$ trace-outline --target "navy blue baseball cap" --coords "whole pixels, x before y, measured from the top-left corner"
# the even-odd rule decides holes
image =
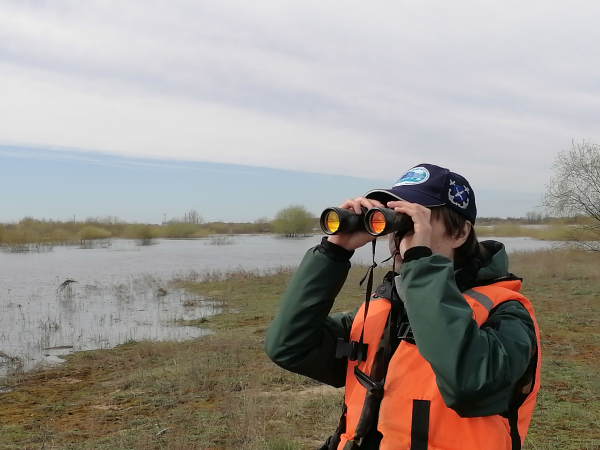
[[[468,181],[460,175],[438,166],[430,164],[420,164],[406,172],[390,189],[378,189],[367,192],[364,197],[377,200],[386,205],[388,201],[402,200],[428,207],[446,206],[465,217],[474,225],[477,213],[474,193]]]

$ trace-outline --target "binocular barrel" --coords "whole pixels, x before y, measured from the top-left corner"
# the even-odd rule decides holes
[[[333,207],[329,208],[326,208],[321,215],[320,222],[321,228],[325,234],[331,235],[343,232],[364,230],[364,214],[365,210],[363,210],[363,214],[359,215],[352,211]]]
[[[346,232],[365,230],[373,236],[379,236],[395,232],[403,234],[412,230],[414,225],[410,216],[400,213],[388,208],[378,208],[372,208],[367,210],[363,208],[363,213],[359,215],[352,211],[338,208],[326,208],[321,215],[320,222],[321,227],[324,233],[329,235]]]

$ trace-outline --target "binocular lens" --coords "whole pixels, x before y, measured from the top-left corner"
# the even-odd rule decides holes
[[[408,216],[387,208],[373,208],[369,209],[362,207],[362,214],[356,214],[353,210],[349,210],[338,208],[328,208],[323,211],[320,218],[320,226],[324,233],[329,235],[348,232],[353,232],[365,230],[373,236],[377,236],[400,231],[404,234],[413,227],[412,219]]]
[[[384,215],[381,211],[376,211],[370,215],[369,227],[367,228],[377,235],[381,234],[384,230],[386,226],[386,221]]]
[[[329,233],[335,233],[339,228],[340,224],[340,220],[339,216],[334,210],[330,210],[327,214],[325,220],[325,225]]]

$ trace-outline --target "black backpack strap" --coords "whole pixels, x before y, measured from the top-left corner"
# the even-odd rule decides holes
[[[521,440],[518,428],[518,409],[511,409],[505,416],[509,422],[511,439],[512,445],[510,450],[521,450]]]
[[[400,342],[396,337],[397,319],[400,315],[396,307],[392,305],[383,334],[377,349],[369,376],[356,366],[354,372],[357,380],[367,391],[360,418],[356,428],[354,437],[343,450],[353,450],[361,448],[366,439],[373,437],[380,439],[380,436],[371,436],[374,434],[380,434],[377,430],[377,424],[379,416],[379,409],[384,392],[385,378],[389,365],[391,359]]]
[[[373,264],[360,282],[361,286],[367,280],[363,327],[359,341],[347,343],[338,340],[336,355],[354,357],[358,362],[354,370],[357,380],[367,391],[359,420],[357,424],[353,438],[345,444],[344,450],[358,450],[364,444],[370,447],[381,440],[382,436],[377,429],[379,410],[384,391],[385,378],[390,361],[399,344],[397,337],[397,325],[404,312],[403,304],[395,292],[394,279],[396,275],[393,264],[392,271],[385,276],[384,282],[376,291],[375,296],[386,298],[391,304],[385,328],[376,351],[369,376],[357,367],[360,362],[366,359],[368,344],[363,342],[363,336],[373,284],[373,271],[376,266],[375,259],[375,239],[373,245]],[[329,449],[336,449],[331,445]]]
[[[520,435],[518,427],[518,419],[519,409],[533,390],[536,377],[538,355],[537,346],[533,350],[529,364],[523,376],[518,381],[516,385],[514,397],[511,405],[508,411],[501,415],[508,419],[512,444],[511,450],[521,450],[522,447]]]

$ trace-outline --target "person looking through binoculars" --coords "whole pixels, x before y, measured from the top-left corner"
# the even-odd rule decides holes
[[[324,211],[320,223],[326,235],[320,244],[308,251],[284,292],[279,310],[266,335],[265,352],[278,366],[335,387],[345,386],[344,406],[338,427],[320,449],[337,450],[364,449],[407,450],[519,450],[524,442],[539,387],[540,373],[539,332],[531,302],[519,292],[523,281],[508,271],[508,257],[503,244],[493,241],[478,242],[474,227],[477,213],[473,189],[463,176],[431,164],[421,164],[407,171],[391,189],[378,189]],[[353,312],[329,314],[345,281],[354,251],[387,233],[393,265],[381,284],[371,293],[372,269],[364,303]]]

